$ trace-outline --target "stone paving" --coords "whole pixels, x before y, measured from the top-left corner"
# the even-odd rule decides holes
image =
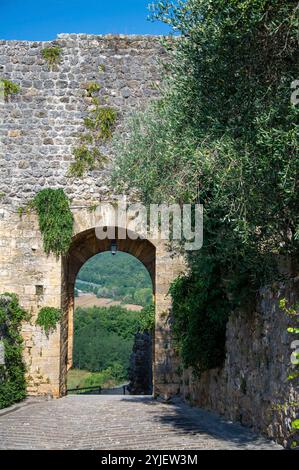
[[[209,449],[246,450],[283,449],[279,446],[237,424],[233,424],[204,410],[193,408],[181,402],[167,404],[154,400],[150,397],[124,396],[70,396],[57,400],[30,399],[10,409],[2,411],[0,415],[0,449],[74,449],[135,450],[139,449],[176,450],[194,450]]]

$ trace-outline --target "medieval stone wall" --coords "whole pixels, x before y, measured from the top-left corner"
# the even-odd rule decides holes
[[[129,393],[133,395],[151,395],[153,390],[152,383],[152,357],[153,347],[151,334],[147,332],[139,332],[135,334],[133,349],[130,358],[129,372],[128,377],[130,382],[128,388]]]
[[[281,443],[286,444],[291,422],[299,412],[299,394],[298,381],[287,381],[290,366],[292,353],[291,344],[295,337],[286,331],[291,322],[286,314],[279,309],[279,299],[287,298],[289,305],[294,305],[299,300],[299,277],[275,289],[269,288],[263,288],[260,292],[256,310],[251,312],[249,307],[232,314],[227,326],[226,357],[224,367],[206,372],[198,379],[194,378],[189,370],[184,372],[181,391],[184,397],[195,404],[216,412],[234,421],[238,421],[263,433]]]
[[[59,395],[59,360],[60,326],[58,325],[57,330],[48,338],[35,323],[38,310],[45,306],[60,308],[61,284],[61,261],[52,256],[46,256],[43,250],[43,246],[36,215],[31,213],[22,218],[9,207],[0,208],[0,293],[13,292],[18,295],[22,306],[32,315],[31,322],[24,324],[22,332],[24,339],[24,355],[28,370],[27,376],[29,393],[37,393]]]
[[[114,199],[115,193],[108,183],[110,162],[101,170],[89,172],[83,179],[69,178],[67,174],[80,134],[84,131],[83,120],[91,103],[83,89],[87,82],[98,82],[102,87],[99,93],[107,105],[117,109],[120,128],[129,114],[157,96],[156,85],[160,78],[159,61],[166,57],[158,37],[120,36],[60,35],[53,43],[18,41],[0,41],[0,78],[6,78],[20,85],[21,93],[0,104],[0,292],[14,292],[19,295],[22,306],[32,313],[32,321],[23,327],[27,368],[28,391],[33,394],[61,395],[67,362],[68,343],[71,337],[66,316],[55,332],[48,338],[35,323],[38,310],[43,306],[62,307],[71,315],[72,299],[67,287],[71,280],[66,279],[62,260],[44,254],[36,213],[19,216],[18,209],[35,196],[38,191],[46,187],[63,188],[70,199],[75,221],[74,236],[93,229],[92,215],[88,208],[99,201]],[[224,369],[207,372],[197,381],[188,371],[184,371],[181,385],[177,373],[179,363],[172,343],[168,313],[170,305],[168,293],[170,283],[185,269],[183,260],[172,256],[160,243],[156,246],[155,261],[156,320],[154,366],[154,393],[167,398],[180,392],[194,403],[218,412],[233,420],[240,421],[281,441],[287,433],[292,414],[283,406],[285,402],[299,403],[298,390],[286,379],[291,352],[287,318],[278,308],[278,298],[285,296],[292,302],[298,294],[298,280],[281,287],[275,294],[271,289],[262,289],[256,311],[251,313],[239,312],[231,316],[227,329],[227,354]],[[62,62],[53,71],[42,57],[41,50],[52,44],[62,48]],[[112,159],[111,148],[108,142],[101,150]],[[78,249],[78,258],[87,261],[83,250]]]
[[[82,233],[82,244],[73,255],[84,263],[88,258],[88,253],[96,254],[89,245],[91,241],[84,234],[94,231],[95,223],[90,207],[100,202],[114,200],[115,191],[107,182],[113,156],[109,141],[100,150],[109,158],[106,166],[100,170],[90,172],[83,178],[71,178],[67,176],[70,163],[74,160],[73,149],[79,145],[79,136],[85,131],[84,119],[90,110],[91,100],[87,95],[85,88],[87,83],[95,82],[100,85],[99,95],[102,103],[115,109],[118,114],[116,126],[121,130],[124,121],[132,111],[140,109],[150,100],[158,97],[156,86],[161,76],[160,61],[165,59],[165,50],[161,45],[161,38],[142,36],[114,36],[62,35],[51,43],[20,41],[0,41],[0,79],[8,79],[20,86],[20,93],[0,102],[0,292],[15,292],[19,297],[21,305],[31,313],[31,321],[23,326],[24,354],[27,367],[28,390],[30,394],[50,394],[57,397],[65,392],[65,374],[70,361],[72,330],[73,293],[71,287],[70,274],[65,271],[65,261],[45,254],[36,214],[32,213],[20,215],[19,211],[41,190],[47,187],[64,189],[71,201],[71,208],[75,219],[74,237]],[[178,390],[179,382],[172,371],[172,350],[169,329],[164,318],[170,306],[168,291],[170,282],[180,273],[182,264],[171,257],[160,243],[153,257],[156,310],[155,390],[157,394],[171,394],[173,389]],[[45,306],[63,308],[63,318],[56,331],[47,337],[35,323],[39,309]],[[42,56],[42,49],[53,45],[59,46],[62,52],[60,64],[51,68]]]
[[[75,201],[86,202],[103,200],[110,197],[112,191],[107,185],[106,177],[109,172],[109,162],[103,170],[90,172],[84,179],[67,178],[67,172],[70,164],[73,160],[72,149],[78,145],[80,134],[84,131],[83,120],[86,115],[90,101],[83,88],[86,84],[92,82],[100,83],[101,88],[99,95],[104,104],[118,110],[118,127],[130,112],[142,108],[147,101],[157,96],[156,86],[160,78],[159,62],[165,57],[165,51],[161,45],[161,38],[150,36],[99,36],[62,34],[52,43],[21,41],[0,41],[0,78],[8,79],[21,86],[21,93],[11,97],[1,106],[0,129],[1,150],[0,155],[0,187],[2,204],[12,204],[16,207],[29,200],[40,190],[48,186],[54,188],[63,187],[67,195]],[[59,46],[62,50],[61,63],[51,69],[41,53],[43,49],[52,45]],[[111,155],[109,142],[100,149],[107,156]]]

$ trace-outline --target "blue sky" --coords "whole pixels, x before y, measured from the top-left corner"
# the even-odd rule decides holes
[[[147,7],[151,0],[0,0],[0,39],[37,40],[54,40],[58,33],[78,33],[101,34],[111,33],[134,34],[167,34],[169,28],[162,23],[147,21],[148,12]]]

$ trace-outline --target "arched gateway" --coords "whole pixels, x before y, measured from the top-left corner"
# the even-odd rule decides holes
[[[1,270],[1,292],[12,291],[18,294],[22,305],[31,313],[31,319],[23,328],[23,335],[25,342],[25,359],[27,367],[28,393],[35,395],[49,394],[55,397],[63,396],[66,392],[66,373],[71,364],[73,332],[74,285],[77,273],[85,262],[96,254],[110,249],[111,240],[99,240],[96,236],[95,216],[88,208],[73,209],[74,221],[74,235],[69,252],[65,257],[58,259],[54,255],[47,256],[44,252],[36,214],[32,213],[20,218],[17,213],[2,209],[1,219],[6,228],[1,234],[1,261],[5,268]],[[152,278],[156,310],[153,374],[154,394],[166,397],[178,392],[179,380],[176,374],[177,363],[172,344],[169,315],[171,304],[168,293],[170,284],[182,271],[184,266],[183,259],[177,254],[170,251],[163,241],[155,242],[145,239],[132,240],[128,237],[120,240],[116,239],[118,249],[131,254],[140,260],[148,270]],[[39,309],[45,306],[61,308],[63,312],[63,319],[54,332],[47,336],[35,323]]]
[[[160,37],[130,36],[99,36],[62,34],[52,43],[21,41],[0,41],[0,76],[20,85],[20,93],[1,102],[0,185],[0,292],[15,292],[19,297],[21,305],[32,313],[31,321],[23,326],[24,352],[27,369],[28,393],[33,394],[50,394],[58,398],[66,392],[66,372],[70,362],[72,343],[72,318],[75,275],[89,257],[107,249],[107,244],[98,240],[95,235],[96,222],[90,208],[102,201],[115,201],[114,189],[109,184],[109,161],[113,154],[109,141],[105,142],[104,154],[108,157],[108,166],[99,170],[87,171],[84,177],[68,178],[68,172],[74,159],[74,148],[78,147],[91,101],[87,89],[94,84],[100,99],[117,113],[117,126],[120,130],[124,121],[132,111],[143,107],[148,100],[157,97],[157,88],[161,75],[160,63],[167,57]],[[167,395],[177,391],[178,382],[174,372],[176,368],[169,330],[168,314],[170,303],[168,292],[170,282],[181,272],[182,260],[169,252],[164,244],[151,242],[150,240],[119,240],[119,249],[132,254],[145,264],[152,277],[156,302],[156,320],[154,370],[154,393]],[[20,216],[19,212],[41,189],[48,188],[63,188],[70,201],[75,223],[72,243],[68,255],[60,259],[45,255],[36,213]],[[46,306],[63,309],[63,321],[48,338],[35,323],[39,309]],[[49,67],[42,53],[44,48],[58,46],[61,52],[60,62],[54,67]]]
[[[171,282],[183,271],[184,263],[180,255],[169,250],[165,242],[139,238],[133,239],[128,232],[126,238],[119,238],[118,233],[120,227],[115,227],[117,249],[135,256],[147,269],[152,279],[155,302],[155,324],[153,370],[153,380],[154,394],[167,396],[177,392],[179,386],[178,381],[175,377],[176,362],[171,343],[170,324],[170,298],[168,293]],[[76,229],[68,255],[62,259],[62,303],[64,315],[61,327],[60,350],[60,381],[59,386],[60,394],[64,394],[66,390],[66,374],[72,363],[73,332],[74,288],[77,274],[86,261],[98,253],[109,251],[111,246],[111,239],[100,240],[96,234],[98,226],[95,220],[97,216],[87,211],[80,211],[77,215],[75,225]]]

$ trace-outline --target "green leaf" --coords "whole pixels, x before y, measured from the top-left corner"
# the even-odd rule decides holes
[[[291,424],[292,429],[297,430],[299,429],[299,419],[295,419],[297,420],[294,420]]]

